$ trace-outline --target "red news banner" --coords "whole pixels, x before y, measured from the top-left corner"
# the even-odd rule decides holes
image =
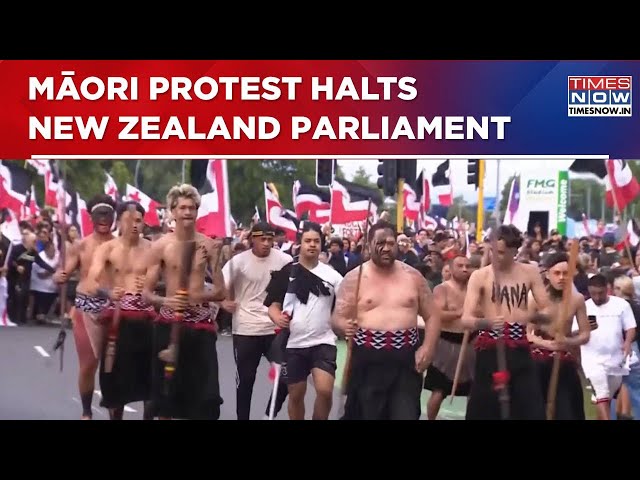
[[[415,115],[423,84],[407,70],[407,62],[399,62],[397,71],[392,62],[212,61],[6,61],[0,64],[1,155],[6,158],[22,158],[34,155],[307,155],[389,154],[406,150],[404,142],[418,140],[415,150],[426,154],[425,143],[468,138],[503,139],[510,120],[508,116],[456,117]]]

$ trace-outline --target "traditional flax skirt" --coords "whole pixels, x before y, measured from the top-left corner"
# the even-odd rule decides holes
[[[555,420],[585,420],[583,388],[578,369],[578,365],[574,356],[567,352],[553,352],[543,348],[535,347],[531,351],[538,374],[542,394],[544,399],[547,399],[548,391],[552,372],[553,360],[556,355],[560,354],[560,364],[555,405]]]
[[[140,295],[127,294],[120,300],[120,315],[118,325],[114,325],[114,315],[117,307],[112,303],[103,311],[102,320],[108,324],[110,338],[113,334],[116,338],[115,349],[115,355],[111,372],[105,372],[105,364],[108,348],[103,349],[99,375],[102,397],[101,406],[107,408],[117,408],[133,402],[150,400],[151,396],[153,350],[153,321],[155,317],[155,311],[153,307],[143,301]]]
[[[184,319],[180,324],[180,333],[177,359],[174,372],[171,379],[165,379],[165,363],[157,355],[169,346],[172,326],[175,322],[175,314],[170,308],[162,307],[156,320],[154,331],[152,395],[154,411],[158,417],[197,420],[218,420],[220,413],[220,406],[223,402],[220,395],[217,351],[216,347],[217,337],[217,326],[211,318],[211,308],[207,305],[190,306],[184,315]]]
[[[506,323],[503,330],[508,376],[509,407],[511,420],[545,420],[545,402],[541,390],[536,368],[530,352],[529,343],[526,337],[526,326],[515,323],[513,324]],[[494,373],[498,372],[497,349],[497,340],[502,336],[502,332],[481,330],[475,340],[476,358],[473,383],[469,395],[466,416],[466,420],[501,420],[501,413],[498,392],[495,387]]]
[[[106,328],[101,319],[101,313],[107,303],[107,300],[86,295],[78,292],[75,298],[75,305],[71,315],[73,326],[74,339],[78,355],[79,365],[81,369],[95,363],[101,358],[104,341],[106,334]]]
[[[436,347],[434,358],[426,373],[424,384],[424,389],[434,392],[437,391],[442,392],[446,396],[451,394],[457,364],[461,349],[464,333],[458,333],[441,331]],[[460,379],[456,391],[456,396],[468,396],[473,378],[473,374],[475,361],[475,353],[471,345],[467,345],[460,374]]]
[[[344,420],[418,420],[421,412],[420,399],[422,387],[422,377],[415,369],[415,353],[418,347],[418,332],[416,328],[393,331],[377,331],[358,329],[355,335],[351,360],[351,373],[348,384]]]

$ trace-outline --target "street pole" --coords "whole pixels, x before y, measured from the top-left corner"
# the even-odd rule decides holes
[[[396,210],[397,224],[397,230],[398,234],[403,233],[404,229],[404,179],[400,178],[398,180],[397,197],[396,204],[397,212]]]

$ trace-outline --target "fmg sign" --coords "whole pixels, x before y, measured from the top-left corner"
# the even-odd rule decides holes
[[[542,202],[555,201],[557,196],[557,172],[556,175],[544,177],[536,176],[532,176],[527,179],[525,185],[524,194],[525,198],[532,202]]]
[[[528,189],[538,189],[536,188],[545,189],[556,188],[556,180],[551,178],[543,179],[532,179],[534,178],[528,180],[526,187]]]
[[[539,217],[541,213],[546,213],[548,220],[548,231],[558,229],[560,234],[567,234],[567,212],[570,196],[569,179],[567,170],[555,170],[550,168],[543,171],[526,172],[521,175],[521,194],[519,207],[514,224],[522,231],[526,231],[530,222],[530,215],[534,213]]]

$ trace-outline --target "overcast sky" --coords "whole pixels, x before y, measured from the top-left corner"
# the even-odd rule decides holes
[[[574,160],[561,159],[557,160],[545,159],[502,159],[500,163],[500,191],[512,175],[523,172],[557,170],[567,168]],[[454,196],[463,195],[467,202],[474,203],[478,199],[475,187],[466,184],[467,174],[467,160],[459,160],[451,159],[451,176]],[[352,160],[344,159],[337,162],[349,181],[359,166],[363,166],[374,183],[378,179],[377,169],[378,160]],[[487,160],[486,165],[485,188],[485,197],[491,197],[496,196],[497,160]],[[443,159],[427,159],[425,160],[418,160],[417,165],[418,174],[423,167],[429,179]]]

